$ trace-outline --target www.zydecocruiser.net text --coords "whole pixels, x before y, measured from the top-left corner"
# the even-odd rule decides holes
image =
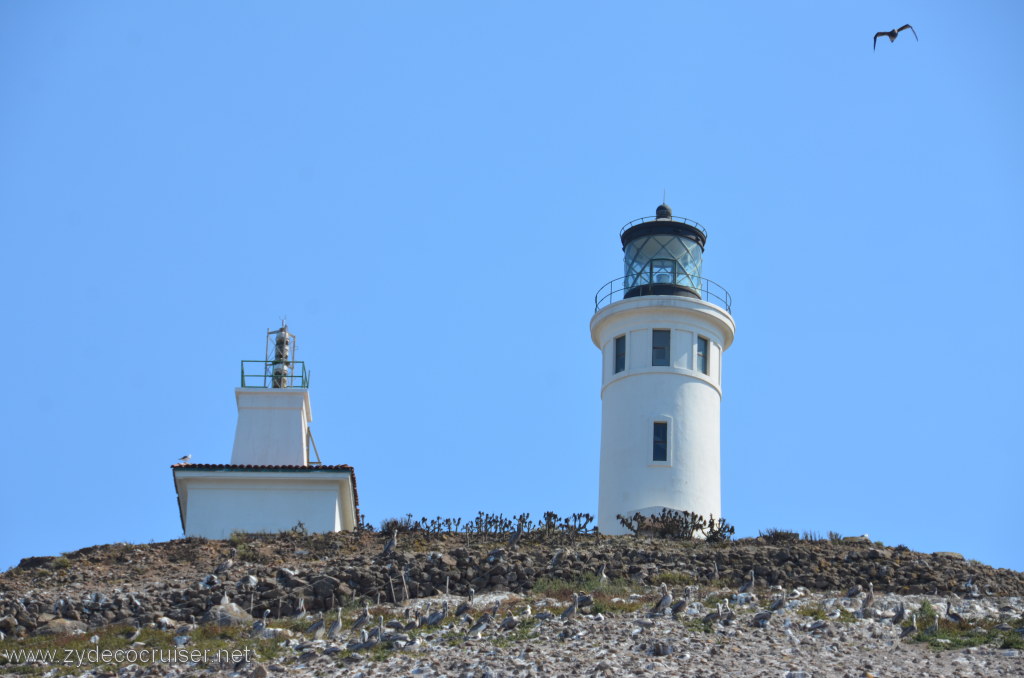
[[[129,664],[186,663],[206,664],[211,662],[236,664],[241,661],[253,661],[257,658],[255,650],[249,648],[212,650],[205,650],[180,648],[168,649],[145,648],[101,649],[98,645],[85,649],[76,649],[70,648],[46,650],[1,650],[0,656],[13,664],[35,663],[56,664],[79,667],[97,664],[125,665]]]

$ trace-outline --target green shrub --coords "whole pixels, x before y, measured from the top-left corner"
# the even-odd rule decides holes
[[[696,582],[691,575],[687,573],[678,571],[661,571],[652,578],[652,583],[657,584],[663,583],[671,587],[680,587],[692,585]]]
[[[706,541],[711,543],[728,541],[735,534],[735,528],[722,518],[716,519],[711,515],[706,518],[694,513],[663,508],[659,514],[646,516],[638,512],[630,516],[616,515],[621,525],[637,536],[648,536],[687,540],[692,540],[703,536]]]
[[[801,536],[796,532],[774,528],[770,528],[764,531],[759,531],[759,536],[765,540],[768,544],[786,544],[797,543]]]
[[[412,513],[400,518],[392,518],[384,519],[380,524],[380,532],[389,535],[395,530],[401,533],[408,533],[414,531],[418,524],[413,520]]]

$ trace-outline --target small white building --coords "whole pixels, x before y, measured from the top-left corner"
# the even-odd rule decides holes
[[[731,298],[723,288],[701,276],[702,256],[707,234],[701,225],[686,219],[674,218],[668,205],[658,206],[656,216],[631,221],[620,232],[625,261],[625,276],[606,284],[596,296],[596,308],[590,324],[592,340],[602,352],[602,416],[598,526],[605,535],[627,532],[616,516],[653,515],[665,508],[721,518],[720,445],[720,409],[722,393],[722,355],[732,343],[736,327],[730,314]]]
[[[278,532],[299,528],[314,532],[353,530],[359,522],[358,499],[354,469],[348,465],[325,465],[320,462],[309,428],[312,419],[307,374],[304,362],[293,360],[295,339],[284,327],[268,333],[268,349],[265,361],[242,361],[242,383],[235,391],[238,419],[230,464],[178,463],[172,467],[184,535],[220,539],[228,538],[233,532]]]

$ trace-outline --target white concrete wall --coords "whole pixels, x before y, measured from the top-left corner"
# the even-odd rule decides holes
[[[603,534],[624,534],[625,530],[615,516],[660,512],[662,507],[721,517],[720,446],[721,354],[732,342],[736,327],[730,315],[713,304],[683,297],[647,296],[619,301],[600,310],[591,321],[592,340],[602,351],[602,423],[598,523]],[[653,329],[671,329],[670,366],[652,366],[651,344]],[[668,423],[668,461],[652,462],[653,424],[657,421]],[[614,338],[623,335],[627,337],[626,371],[614,374]],[[707,376],[696,369],[697,336],[709,339],[709,367]]]
[[[308,425],[311,420],[311,411],[308,390],[288,388],[284,389],[237,388],[235,392],[238,409],[238,417],[231,461],[231,465],[297,465],[304,466],[308,464],[307,436]]]
[[[355,529],[354,497],[350,474],[314,472],[306,473],[269,472],[181,470],[175,474],[186,535],[218,539],[228,538],[233,532],[278,532],[292,529],[301,521],[309,532],[326,532]]]

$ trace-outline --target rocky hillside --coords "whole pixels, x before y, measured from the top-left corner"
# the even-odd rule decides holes
[[[57,557],[25,558],[19,566],[0,575],[0,630],[9,635],[30,632],[59,617],[95,627],[111,623],[145,623],[162,616],[181,621],[200,617],[226,595],[256,617],[269,610],[272,618],[293,616],[301,605],[308,612],[328,610],[354,598],[387,603],[445,593],[465,596],[472,587],[478,594],[490,591],[529,592],[540,579],[573,581],[604,566],[606,576],[650,584],[665,580],[737,588],[752,569],[758,585],[826,591],[873,584],[875,591],[904,594],[1024,596],[1024,573],[987,566],[951,553],[921,554],[902,547],[887,547],[858,538],[839,543],[820,541],[770,545],[760,538],[715,545],[636,537],[582,537],[572,542],[563,534],[552,540],[526,538],[512,551],[501,542],[468,542],[464,535],[400,536],[399,547],[390,556],[381,555],[386,536],[371,534],[252,535],[221,542],[192,538],[144,545],[120,544],[91,547]]]
[[[770,543],[763,538],[715,544],[649,538],[527,534],[513,549],[504,540],[469,539],[464,534],[400,534],[396,549],[385,554],[386,536],[372,533],[317,535],[241,535],[226,541],[187,539],[157,544],[97,546],[55,557],[33,557],[0,575],[0,675],[77,676],[84,678],[212,677],[283,678],[334,675],[486,676],[619,675],[869,676],[873,675],[1024,676],[1024,573],[995,569],[950,553],[923,554],[859,540]]]

